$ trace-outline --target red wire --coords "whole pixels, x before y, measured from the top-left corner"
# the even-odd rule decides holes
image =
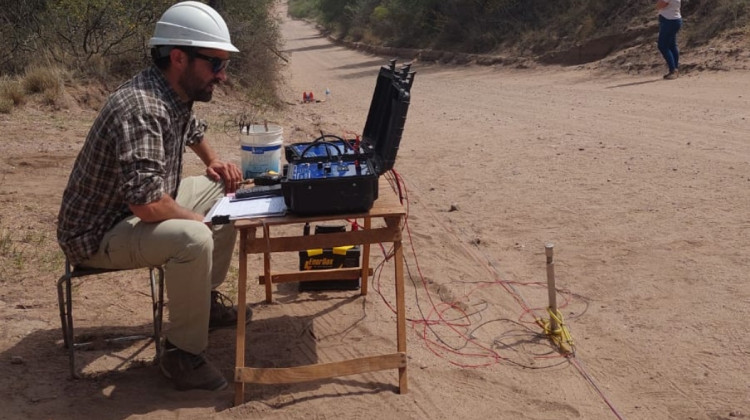
[[[421,337],[431,352],[452,364],[463,367],[484,367],[498,362],[503,359],[497,352],[467,335],[463,332],[458,330],[458,327],[467,327],[471,325],[468,314],[461,310],[456,303],[436,305],[428,288],[418,260],[408,220],[408,206],[409,202],[408,191],[400,175],[394,170],[390,170],[393,174],[396,188],[401,202],[407,204],[407,216],[404,223],[404,227],[408,235],[410,248],[415,261],[415,265],[424,290],[431,306],[430,314],[424,319],[411,321],[412,327],[416,331],[418,325],[422,324],[422,332]],[[428,326],[445,325],[454,332],[466,342],[484,351],[479,353],[469,353],[455,350],[428,337]],[[490,357],[491,361],[486,363],[472,364],[466,364],[447,359],[440,353],[436,349],[453,354],[468,357]],[[460,324],[445,319],[444,312],[450,309],[455,309],[462,313],[466,323]],[[432,319],[433,314],[437,315],[438,319]],[[444,310],[438,310],[438,306],[443,306]],[[479,286],[476,290],[484,286]]]
[[[505,359],[498,353],[458,330],[459,326],[465,328],[471,326],[470,316],[455,303],[443,303],[436,305],[429,290],[420,266],[408,222],[409,208],[408,192],[402,178],[395,170],[391,170],[400,201],[407,206],[404,228],[408,235],[411,252],[414,258],[415,265],[431,307],[428,316],[422,319],[411,319],[412,327],[432,353],[451,364],[464,368],[476,368],[489,366]],[[532,314],[535,319],[527,322],[536,322],[535,310],[546,310],[546,308],[530,308],[519,294],[514,290],[513,285],[547,287],[542,282],[519,282],[502,280],[492,266],[489,264],[494,281],[481,284],[468,292],[462,297],[467,298],[478,290],[495,285],[499,285],[505,289],[523,309],[518,320],[522,320],[528,314]],[[438,336],[429,326],[447,326],[467,343],[477,347],[485,352],[472,352],[460,351],[429,337],[430,333],[434,336]],[[559,355],[551,356],[536,356],[541,359],[566,357],[586,380],[592,385],[618,419],[624,419],[575,356],[575,354]],[[381,243],[381,248],[386,258],[376,269],[378,272],[376,289],[383,300],[393,313],[397,312],[380,291],[380,278],[383,264],[394,255],[386,253]],[[445,354],[463,357],[470,357],[491,358],[485,363],[466,364],[447,358]],[[466,319],[463,323],[446,320],[444,314],[450,310],[455,310],[463,315],[457,319]],[[559,290],[560,294],[565,298],[558,308],[564,308],[571,302],[567,291]],[[423,327],[420,335],[416,329],[419,325]],[[437,315],[438,319],[432,319],[433,314]]]

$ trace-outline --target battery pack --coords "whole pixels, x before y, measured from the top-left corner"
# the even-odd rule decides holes
[[[346,245],[331,248],[313,249],[304,250],[299,252],[299,267],[300,271],[322,269],[353,268],[360,266],[360,246]],[[360,288],[360,279],[343,279],[339,280],[330,280],[299,282],[299,292],[313,291],[336,290],[356,290]],[[345,231],[346,226],[331,226],[319,225],[315,227],[315,234],[338,232]]]

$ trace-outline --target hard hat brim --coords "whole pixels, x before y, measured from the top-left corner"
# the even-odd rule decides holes
[[[192,41],[183,39],[178,39],[162,38],[152,37],[148,43],[149,47],[160,46],[187,46],[199,48],[203,48],[216,49],[231,52],[239,52],[240,50],[236,48],[233,44],[225,42],[196,41]]]

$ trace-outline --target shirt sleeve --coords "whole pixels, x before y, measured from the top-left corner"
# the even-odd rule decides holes
[[[206,121],[201,119],[197,119],[193,114],[189,122],[189,128],[186,143],[187,146],[192,146],[200,143],[203,139],[205,135],[208,125]]]
[[[123,180],[121,184],[123,198],[125,202],[135,205],[143,205],[156,201],[161,198],[164,193],[165,160],[163,138],[166,129],[163,125],[167,122],[157,115],[151,114],[139,113],[127,115],[120,123],[121,132],[116,140],[116,153]]]

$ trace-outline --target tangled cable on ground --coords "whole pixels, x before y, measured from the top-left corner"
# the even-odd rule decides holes
[[[487,309],[488,303],[483,301],[483,307],[469,312],[461,306],[460,301],[435,303],[419,264],[409,224],[409,208],[408,191],[402,178],[394,169],[387,174],[388,180],[406,209],[406,215],[403,229],[406,231],[416,273],[412,273],[407,257],[407,253],[404,253],[406,271],[416,290],[421,285],[429,302],[430,312],[425,315],[419,301],[419,293],[416,294],[417,307],[420,314],[420,318],[406,317],[411,325],[431,352],[451,364],[466,368],[478,368],[492,365],[503,361],[527,368],[536,369],[553,367],[568,362],[576,368],[583,378],[589,382],[618,419],[623,418],[576,356],[573,338],[559,310],[554,312],[549,308],[545,308],[550,318],[544,319],[537,315],[537,311],[528,304],[516,286],[547,286],[537,282],[522,283],[502,280],[490,258],[485,255],[481,257],[467,247],[464,241],[457,241],[471,257],[487,269],[492,277],[491,281],[472,282],[478,285],[462,297],[468,299],[476,291],[492,286],[500,286],[510,294],[523,310],[517,322],[507,319],[493,319],[477,324],[471,321]],[[561,362],[541,367],[522,364],[501,355],[496,348],[508,348],[502,344],[502,336],[489,345],[475,338],[475,331],[495,322],[510,322],[523,327],[537,338],[547,337],[560,349],[569,348],[569,352],[548,353],[543,355],[533,355],[537,359],[559,358]],[[384,259],[373,271],[374,288],[391,311],[397,312],[380,289],[380,278],[384,264],[394,256],[392,250],[386,250],[381,243]],[[445,327],[461,340],[462,345],[451,345],[435,328],[439,326]],[[564,299],[558,308],[567,307],[571,296],[582,298],[565,290],[556,290]],[[528,323],[536,324],[542,329],[541,333],[532,331]],[[466,363],[455,359],[465,360],[479,358],[479,362]],[[530,315],[533,319],[525,323],[521,322],[526,315]],[[557,329],[550,328],[554,319]],[[456,316],[448,316],[448,313],[456,313]],[[415,278],[419,277],[419,284]]]

